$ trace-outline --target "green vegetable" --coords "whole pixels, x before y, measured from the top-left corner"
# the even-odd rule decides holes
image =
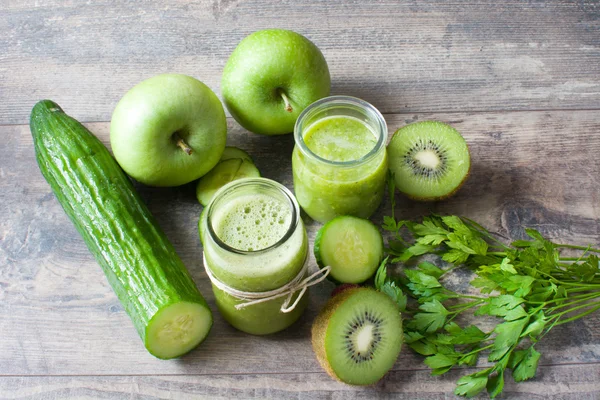
[[[199,180],[196,189],[196,195],[199,202],[206,207],[210,202],[216,192],[225,185],[235,180],[252,177],[260,177],[260,173],[256,166],[250,160],[238,158],[230,158],[220,161],[217,165]]]
[[[600,249],[552,242],[533,229],[525,229],[531,240],[519,240],[506,245],[474,221],[456,216],[441,216],[433,215],[416,222],[385,217],[383,228],[393,233],[393,238],[388,244],[388,256],[381,265],[376,275],[375,284],[377,289],[390,295],[410,317],[403,326],[407,344],[416,352],[426,357],[425,362],[435,375],[444,374],[454,366],[475,365],[481,354],[486,354],[491,367],[460,378],[455,391],[457,395],[472,397],[485,390],[493,398],[502,392],[505,372],[510,370],[515,381],[520,382],[534,377],[541,354],[534,347],[553,327],[573,321],[600,309],[600,275],[598,256]],[[444,279],[460,267],[467,268],[475,274],[470,283],[481,295],[458,292],[444,284]],[[387,262],[405,262],[423,255],[436,256],[451,266],[442,269],[429,262],[419,262],[416,268],[405,268],[400,276],[393,279],[387,276]],[[498,317],[502,320],[492,330],[485,332],[475,325],[461,326],[455,320],[463,314]],[[577,257],[562,257],[561,249],[578,252]],[[415,301],[408,302],[403,292]]]
[[[128,179],[104,145],[79,122],[65,114],[55,102],[44,100],[35,105],[31,115],[31,128],[37,159],[41,172],[52,188],[58,200],[104,271],[111,286],[127,312],[149,352],[160,358],[172,358],[182,355],[197,346],[207,335],[212,324],[212,314],[175,250],[157,224]]]
[[[325,224],[316,234],[314,245],[314,254],[319,267],[331,266],[329,277],[336,282],[345,283],[361,283],[373,276],[383,256],[383,238],[377,227],[369,220],[347,215],[336,217]]]

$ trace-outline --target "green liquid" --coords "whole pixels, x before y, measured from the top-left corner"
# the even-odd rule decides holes
[[[249,189],[221,203],[213,210],[210,218],[214,233],[219,240],[229,246],[244,253],[227,250],[213,240],[213,236],[208,232],[208,218],[201,218],[200,225],[205,257],[209,268],[218,280],[237,290],[253,292],[263,292],[277,289],[289,282],[300,272],[308,253],[307,237],[303,222],[299,218],[297,225],[292,226],[293,211],[288,201],[261,191]],[[304,294],[297,307],[291,313],[282,313],[280,309],[285,298],[279,298],[239,309],[234,308],[243,301],[232,296],[213,285],[213,291],[216,304],[222,316],[234,327],[248,333],[261,335],[276,332],[286,328],[300,317],[308,303],[308,293]],[[290,229],[294,230],[289,237],[282,241]]]
[[[269,247],[275,244],[284,237],[291,223],[292,215],[288,205],[282,203],[265,194],[248,194],[233,199],[213,217],[213,226],[216,227],[215,232],[221,241],[233,248],[245,251],[258,251]]]
[[[373,132],[362,122],[356,118],[348,117],[329,117],[318,121],[308,127],[304,137],[304,141],[306,145],[312,152],[320,157],[330,161],[344,162],[358,160],[367,154],[375,147],[377,140]]]
[[[384,148],[380,149],[366,160],[362,159],[376,147],[378,139],[371,127],[359,119],[348,116],[331,116],[319,120],[308,126],[303,133],[303,140],[310,151],[319,157],[328,161],[347,162],[348,166],[331,164],[305,154],[296,146],[292,156],[292,164],[295,194],[299,203],[307,214],[313,219],[324,223],[339,215],[352,215],[363,218],[370,217],[382,201],[387,171],[387,154]]]

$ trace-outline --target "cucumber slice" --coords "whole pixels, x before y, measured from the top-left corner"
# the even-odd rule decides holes
[[[182,301],[166,307],[157,312],[149,323],[146,329],[146,346],[148,350],[158,358],[169,359],[188,352],[199,344],[208,333],[212,323],[212,317],[210,311],[205,307],[200,304]]]
[[[251,162],[253,161],[243,160],[233,180],[252,177],[260,177],[260,173],[257,167]]]
[[[200,215],[198,225],[199,236],[201,244],[204,245],[204,235],[202,227],[203,226],[203,222],[206,218],[206,213],[207,207],[204,207]]]
[[[232,158],[221,162],[208,173],[199,180],[196,190],[196,195],[198,200],[202,205],[207,206],[217,190],[231,181],[248,177],[260,177],[260,173],[254,164],[250,161],[238,158]]]
[[[231,159],[237,158],[245,160],[247,160],[253,163],[253,161],[250,155],[245,151],[239,148],[231,146],[226,146],[224,150],[220,159],[220,161],[225,161]]]
[[[314,246],[314,252],[318,265],[322,268],[327,265],[331,267],[330,277],[334,280],[341,283],[360,283],[365,281],[373,275],[382,259],[383,255],[383,237],[375,225],[367,220],[352,216],[339,216],[325,224],[317,233]]]

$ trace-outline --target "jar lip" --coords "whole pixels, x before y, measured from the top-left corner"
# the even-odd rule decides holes
[[[288,188],[276,181],[267,178],[260,177],[256,178],[244,178],[233,181],[220,188],[214,195],[206,210],[207,214],[206,223],[209,235],[216,244],[223,249],[230,252],[243,255],[254,255],[264,253],[285,243],[294,233],[298,225],[300,212],[299,205],[291,192]],[[214,230],[211,218],[215,206],[223,196],[241,188],[256,185],[262,186],[266,188],[277,190],[283,194],[289,205],[292,213],[290,224],[285,234],[275,243],[263,249],[249,251],[236,248],[229,245],[221,240]]]
[[[325,164],[340,167],[345,167],[356,166],[367,162],[374,158],[377,154],[385,145],[387,138],[387,124],[382,114],[378,109],[368,102],[356,97],[343,95],[336,95],[323,98],[314,102],[304,109],[299,116],[296,121],[294,129],[294,137],[295,143],[303,154]],[[313,114],[328,105],[342,107],[352,107],[364,109],[372,119],[376,120],[379,135],[376,143],[370,151],[358,159],[347,161],[335,161],[326,159],[316,154],[307,147],[302,134],[302,126],[305,120]]]

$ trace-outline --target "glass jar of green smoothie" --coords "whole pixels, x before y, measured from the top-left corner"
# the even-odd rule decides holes
[[[331,96],[320,100],[312,104],[301,113],[296,123],[294,132],[295,146],[292,157],[292,163],[294,190],[299,204],[311,218],[324,223],[339,215],[352,215],[364,218],[370,217],[380,204],[383,197],[388,165],[385,145],[387,137],[387,125],[381,113],[372,105],[360,99],[347,96]]]
[[[306,231],[299,212],[299,205],[291,192],[281,184],[265,178],[246,178],[229,183],[217,192],[201,216],[199,227],[203,244],[205,268],[211,280],[217,307],[224,318],[234,327],[245,332],[258,335],[274,333],[286,328],[298,319],[306,307],[309,298],[304,289],[281,294],[279,289],[299,280],[305,276],[308,247]]]

